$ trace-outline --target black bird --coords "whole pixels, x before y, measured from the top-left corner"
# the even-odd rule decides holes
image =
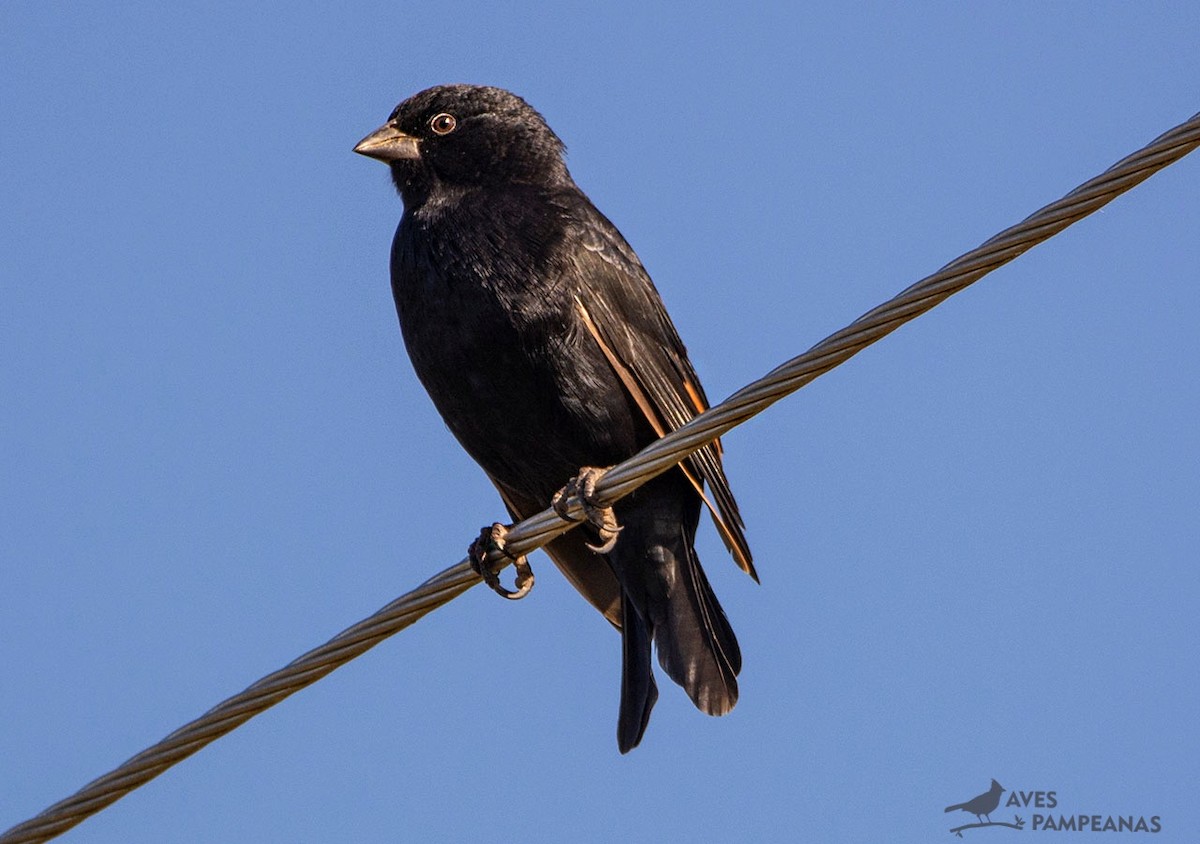
[[[631,247],[572,180],[564,161],[564,146],[537,111],[513,93],[492,87],[446,85],[422,91],[396,106],[385,125],[362,140],[354,151],[388,163],[405,208],[391,248],[391,280],[402,332],[413,367],[451,432],[493,481],[514,520],[541,511],[572,478],[595,479],[583,467],[604,467],[619,462],[708,407],[707,401],[681,341],[648,275]],[[658,694],[651,667],[652,641],[662,667],[702,711],[715,716],[730,712],[737,699],[741,654],[735,637],[692,547],[707,483],[714,521],[739,566],[757,580],[737,506],[722,468],[720,446],[715,442],[614,505],[619,540],[586,524],[549,544],[547,551],[569,580],[622,633],[623,661],[618,743],[622,753],[639,744]]]
[[[947,813],[956,810],[962,810],[975,815],[981,823],[985,816],[990,824],[990,813],[998,807],[1002,793],[1005,789],[994,779],[992,779],[990,789],[986,792],[975,797],[963,803],[949,806],[943,811]]]

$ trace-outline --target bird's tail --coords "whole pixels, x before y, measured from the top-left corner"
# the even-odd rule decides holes
[[[643,618],[628,598],[627,594],[623,593],[621,602],[622,616],[622,641],[623,663],[620,706],[618,724],[618,742],[620,753],[626,753],[639,744],[646,729],[652,709],[658,697],[658,690],[653,676],[651,657],[651,635]]]
[[[666,616],[654,625],[653,632],[660,664],[669,676],[684,688],[698,709],[710,715],[724,715],[733,709],[738,697],[737,676],[741,668],[741,654],[735,635],[703,571],[692,545],[692,540],[681,527],[674,547],[661,547],[671,559],[664,559],[665,566],[671,573],[665,578],[669,585]]]
[[[639,743],[656,696],[650,665],[650,640],[654,641],[663,670],[685,690],[699,710],[711,715],[724,715],[733,708],[738,698],[737,675],[741,668],[741,655],[735,635],[706,578],[692,546],[701,503],[679,472],[667,473],[634,494],[629,508],[619,515],[625,528],[609,558],[622,587],[624,656],[619,741],[623,753]]]
[[[964,809],[966,804],[957,804],[955,805],[949,806],[943,811],[946,813],[957,810]]]

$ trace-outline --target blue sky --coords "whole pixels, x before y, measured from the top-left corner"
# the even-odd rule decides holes
[[[404,96],[441,81],[498,84],[526,96],[567,142],[573,176],[635,246],[658,285],[713,399],[721,398],[1200,110],[1199,8],[1185,3],[862,4],[749,12],[633,4],[170,4],[125,2],[117,8],[9,1],[0,8],[0,714],[0,829],[22,820],[461,557],[470,537],[504,512],[489,485],[444,429],[405,360],[387,283],[387,250],[401,207],[382,166],[349,152]],[[741,703],[726,719],[699,716],[679,689],[665,686],[643,746],[624,758],[615,749],[619,640],[539,554],[535,594],[513,605],[479,588],[161,776],[63,838],[70,841],[530,841],[929,840],[972,818],[941,811],[1000,782],[1011,791],[1056,791],[1059,813],[1161,816],[1160,841],[1190,841],[1200,763],[1197,719],[1200,316],[1200,157],[1194,154],[726,437],[727,467],[747,521],[763,585],[741,576],[708,528],[698,547],[745,652]]]

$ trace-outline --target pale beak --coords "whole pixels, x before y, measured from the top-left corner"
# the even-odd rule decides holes
[[[353,149],[354,152],[388,163],[406,159],[418,159],[420,155],[417,138],[406,134],[390,123],[388,123],[376,130],[359,141]]]

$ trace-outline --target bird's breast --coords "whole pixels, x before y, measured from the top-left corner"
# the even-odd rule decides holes
[[[584,465],[608,465],[632,454],[639,446],[638,424],[623,388],[577,314],[571,281],[553,260],[517,246],[504,250],[505,232],[486,229],[476,233],[411,224],[405,218],[393,244],[392,285],[404,340],[414,369],[452,433],[489,475],[524,493],[544,499]]]

